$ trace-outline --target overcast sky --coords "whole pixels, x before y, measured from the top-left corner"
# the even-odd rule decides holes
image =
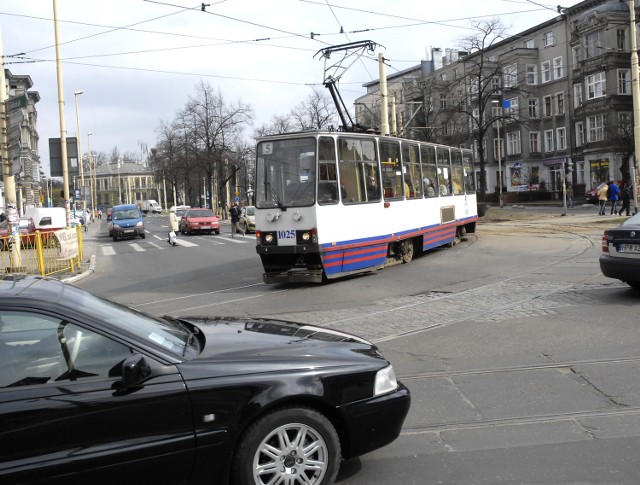
[[[227,100],[248,103],[255,111],[255,127],[267,123],[274,114],[283,114],[308,97],[313,85],[322,88],[324,63],[313,55],[323,47],[369,39],[379,44],[389,62],[388,75],[412,67],[429,57],[431,47],[459,48],[461,38],[472,35],[471,20],[499,17],[512,35],[558,16],[556,3],[525,0],[214,0],[202,12],[200,3],[183,1],[107,0],[58,0],[58,20],[67,136],[77,135],[74,91],[84,91],[78,98],[83,151],[87,151],[87,133],[92,131],[91,150],[99,151],[141,152],[140,146],[154,147],[160,121],[172,121],[202,79],[221,91]],[[37,105],[41,161],[48,176],[48,138],[60,137],[57,87],[53,0],[4,0],[0,6],[0,24],[6,67],[14,74],[29,75],[42,99]],[[340,91],[350,109],[354,99],[366,93],[362,84],[379,78],[377,62],[372,58],[355,63],[341,78]],[[244,133],[250,142],[255,128],[248,125]],[[565,1],[564,8],[580,2]]]

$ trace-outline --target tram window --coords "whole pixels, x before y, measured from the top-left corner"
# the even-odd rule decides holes
[[[341,197],[344,204],[371,202],[379,199],[379,192],[376,199],[376,193],[367,187],[367,178],[373,176],[377,181],[377,163],[375,153],[375,145],[373,140],[365,140],[346,138],[340,138],[338,146],[340,187]]]
[[[421,153],[421,162],[425,197],[435,197],[439,194],[436,162],[435,153],[435,147],[431,145],[421,145],[420,149]]]
[[[380,157],[383,191],[385,199],[396,198],[403,198],[404,182],[400,160],[400,148],[398,143],[394,142],[384,142],[380,141]]]
[[[450,153],[448,148],[443,148],[439,147],[436,149],[437,157],[437,168],[438,174],[439,192],[441,196],[452,195],[451,180],[451,172]]]
[[[420,170],[418,145],[403,143],[402,146],[402,156],[405,185],[405,191],[408,187],[408,193],[404,193],[406,198],[422,198],[422,193],[421,174]]]
[[[323,205],[336,204],[338,201],[338,192],[337,173],[335,147],[335,142],[333,138],[327,137],[320,137],[319,142],[319,159],[318,194],[318,204]]]
[[[463,150],[462,154],[463,158],[464,176],[464,180],[465,190],[467,194],[471,194],[475,193],[474,167],[473,162],[472,152],[469,150]]]
[[[464,171],[462,161],[462,153],[460,149],[451,149],[452,159],[452,175],[453,191],[454,195],[459,195],[464,194]]]

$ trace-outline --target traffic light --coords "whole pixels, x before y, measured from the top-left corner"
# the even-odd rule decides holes
[[[565,167],[565,172],[566,174],[570,174],[573,172],[574,168],[573,161],[570,159],[566,162]]]

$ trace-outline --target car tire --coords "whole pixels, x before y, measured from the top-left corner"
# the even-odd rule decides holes
[[[640,281],[627,281],[627,283],[631,288],[636,289],[640,289]]]
[[[113,235],[112,237],[114,242],[117,242],[118,238],[117,235]]]
[[[404,247],[404,251],[400,254],[402,254],[402,262],[404,263],[408,263],[412,261],[414,256],[414,251],[415,253],[414,247],[413,240],[410,239],[403,242]]]
[[[147,234],[144,233],[140,234],[140,237],[143,239],[147,238],[146,237],[146,235]]]
[[[288,483],[287,478],[292,478],[293,473],[305,475],[306,479],[295,482],[317,485],[328,485],[334,483],[340,464],[341,455],[340,440],[332,423],[322,414],[312,409],[304,407],[282,407],[260,418],[246,429],[236,451],[232,471],[233,485],[279,483],[279,476]],[[303,450],[313,444],[316,450],[308,456]],[[286,434],[290,439],[287,445],[282,442],[281,437]],[[298,438],[304,438],[303,442],[295,444]]]

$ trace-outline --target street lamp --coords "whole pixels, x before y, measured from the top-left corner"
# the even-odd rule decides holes
[[[80,168],[81,184],[81,192],[83,204],[83,214],[86,210],[86,201],[84,181],[83,158],[82,154],[81,141],[80,123],[79,119],[78,98],[79,95],[83,94],[83,90],[79,90],[74,92],[75,100],[76,117],[77,127],[77,140],[79,156],[79,160],[78,160]]]
[[[500,135],[500,124],[502,112],[502,106],[500,100],[492,100],[492,105],[497,105],[500,109],[500,117],[499,115],[496,123],[497,127],[497,141],[498,163],[499,169],[498,174],[499,196],[499,202],[500,208],[503,208],[502,183],[502,149]]]

